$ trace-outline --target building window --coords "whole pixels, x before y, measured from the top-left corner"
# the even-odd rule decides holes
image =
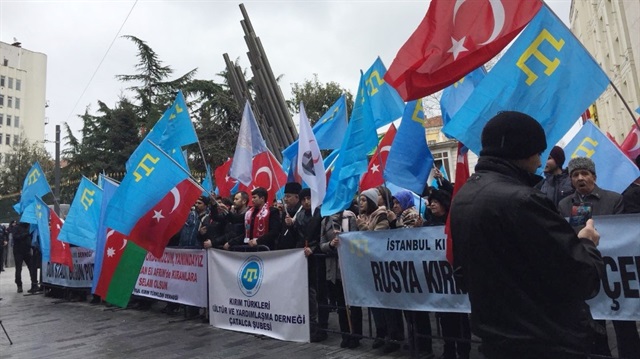
[[[5,86],[5,82],[6,78],[5,76],[0,76],[0,87],[4,87]]]
[[[11,117],[12,116],[8,115],[6,117],[6,124],[9,128],[11,125]]]
[[[21,81],[20,79],[16,79],[16,85],[15,89],[18,91],[21,91]]]
[[[10,145],[11,137],[11,135],[10,134],[6,134],[5,137],[5,143],[6,145]]]
[[[19,123],[20,119],[19,116],[14,116],[14,127],[17,127],[15,128],[19,127]]]
[[[18,146],[19,144],[19,137],[18,135],[14,135],[13,138],[13,144],[14,146]]]
[[[13,80],[15,80],[11,77],[9,77],[8,80],[8,87],[9,89],[13,89]]]
[[[4,95],[0,94],[0,106],[4,106]]]
[[[4,122],[4,115],[2,114],[0,114],[0,126],[2,126]],[[0,138],[1,140],[1,135]]]
[[[15,102],[15,109],[20,109],[20,98],[16,97]]]
[[[14,107],[13,106],[13,98],[12,96],[8,96],[7,99],[8,99],[7,102],[7,106],[10,108]]]

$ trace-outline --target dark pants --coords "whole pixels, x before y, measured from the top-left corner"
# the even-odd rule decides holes
[[[432,353],[432,331],[429,312],[419,311],[404,311],[404,315],[407,326],[407,334],[411,349],[423,352]]]
[[[347,309],[342,283],[339,279],[335,284],[329,281],[327,281],[332,298],[334,298],[338,308],[337,311],[339,321],[340,329],[343,339],[350,339],[348,338],[360,339],[363,333],[362,322],[362,308],[352,306]]]
[[[596,326],[594,335],[593,340],[591,354],[606,356],[612,356],[611,353],[608,342],[608,337],[606,329],[606,320],[594,320]]]
[[[440,325],[442,329],[442,334],[445,338],[444,351],[443,359],[469,358],[471,347],[470,343],[471,335],[469,319],[467,313],[440,313]],[[463,339],[459,341],[455,339]]]
[[[635,321],[612,321],[613,326],[616,334],[616,338],[618,349],[618,357],[626,359],[640,359],[640,339]]]
[[[3,270],[4,266],[4,256],[5,248],[3,244],[4,244],[3,240],[0,239],[0,271]]]
[[[400,341],[404,340],[404,324],[401,310],[381,308],[371,308],[376,328],[376,338],[384,338],[388,336],[388,339]]]
[[[32,286],[37,286],[38,282],[37,275],[37,269],[35,266],[34,259],[31,252],[31,249],[21,248],[14,247],[15,271],[15,282],[17,286],[22,287],[22,279],[21,274],[22,270],[23,262],[27,265],[29,272]]]

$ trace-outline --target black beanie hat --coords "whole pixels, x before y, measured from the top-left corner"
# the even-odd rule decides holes
[[[558,146],[554,146],[551,151],[549,157],[553,158],[559,168],[563,168],[562,167],[565,161],[565,156],[564,152],[562,148]]]
[[[305,197],[309,197],[311,196],[311,192],[310,188],[303,188],[299,193],[299,197],[301,200],[305,198]]]
[[[535,119],[528,115],[520,112],[512,111],[505,111],[499,113],[487,122],[482,132],[481,141],[482,145],[481,156],[493,156],[506,159],[525,159],[535,154],[543,152],[546,148],[546,137],[543,128]]]
[[[285,184],[285,186],[284,193],[289,194],[293,194],[298,195],[300,191],[302,188],[301,184],[300,184],[296,182],[289,182]]]

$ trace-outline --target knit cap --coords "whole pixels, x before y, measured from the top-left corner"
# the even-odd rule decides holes
[[[482,149],[480,153],[481,156],[493,156],[506,159],[525,159],[535,154],[543,152],[547,146],[544,130],[538,121],[526,114],[514,111],[505,111],[499,113],[490,120],[484,127],[481,137]]]

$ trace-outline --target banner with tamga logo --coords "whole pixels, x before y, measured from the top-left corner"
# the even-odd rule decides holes
[[[92,250],[80,247],[71,247],[71,251],[73,260],[73,269],[71,270],[65,265],[49,262],[43,262],[42,281],[45,283],[73,288],[91,288],[92,284],[94,269],[94,253]]]
[[[265,252],[233,252],[214,250],[209,250],[209,294],[210,324],[218,328],[263,335],[278,339],[299,342],[309,342],[309,321],[307,260],[302,249],[293,249]]]
[[[147,254],[134,288],[133,294],[156,299],[200,307],[207,307],[207,268],[208,262],[206,254],[206,250],[196,249],[165,248],[162,258],[155,258],[151,253]]]

